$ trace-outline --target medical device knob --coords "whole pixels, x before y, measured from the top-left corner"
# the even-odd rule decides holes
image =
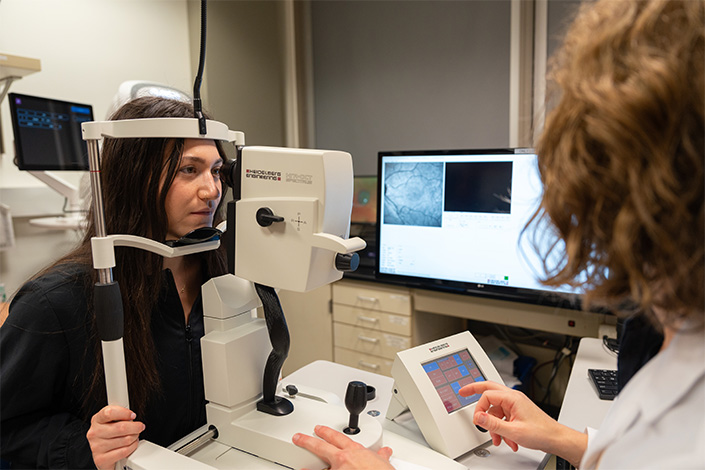
[[[350,413],[349,426],[344,429],[344,433],[351,435],[360,433],[360,429],[358,426],[360,413],[364,410],[367,402],[367,388],[366,384],[360,381],[350,381],[347,387],[345,398],[345,404],[347,409]]]
[[[335,260],[335,266],[338,271],[347,272],[353,272],[358,268],[359,264],[359,255],[356,253],[351,253],[347,254],[337,253]]]
[[[276,222],[283,222],[284,218],[280,216],[275,215],[271,209],[267,207],[263,207],[258,210],[256,214],[256,219],[259,225],[263,227],[267,227],[271,225]]]

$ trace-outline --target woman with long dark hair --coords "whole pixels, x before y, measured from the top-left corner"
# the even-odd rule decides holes
[[[125,320],[124,339],[128,386],[132,410],[106,405],[107,401],[100,344],[96,331],[92,294],[98,273],[93,268],[90,239],[95,235],[92,204],[86,234],[78,247],[33,277],[12,299],[8,318],[0,329],[0,453],[17,468],[109,468],[135,450],[139,436],[165,447],[206,423],[200,344],[204,331],[200,286],[207,280],[228,271],[223,249],[168,260],[140,249],[116,247],[113,274],[121,289]],[[219,142],[210,140],[148,138],[104,139],[101,176],[107,234],[132,234],[159,241],[176,240],[195,228],[218,225],[223,194],[219,173],[225,157]],[[122,106],[110,119],[193,117],[193,106],[181,101],[150,97],[136,99]]]

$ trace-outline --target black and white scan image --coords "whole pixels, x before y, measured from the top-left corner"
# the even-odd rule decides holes
[[[428,162],[424,163],[410,162],[389,162],[385,164],[384,209],[383,224],[440,227],[442,223],[443,201],[443,162]]]
[[[452,212],[511,214],[511,194],[513,163],[508,161],[506,162],[469,162],[447,163],[446,171],[445,211]]]

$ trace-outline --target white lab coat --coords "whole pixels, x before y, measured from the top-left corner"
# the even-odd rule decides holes
[[[667,348],[649,361],[628,383],[618,396],[605,417],[599,431],[588,430],[588,446],[580,466],[581,469],[705,469],[705,335],[699,333],[678,333]]]

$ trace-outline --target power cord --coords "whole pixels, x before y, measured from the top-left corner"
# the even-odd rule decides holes
[[[604,347],[609,351],[615,355],[619,354],[619,342],[618,340],[613,338],[609,338],[607,335],[603,335],[602,342],[603,340],[603,347]]]
[[[551,387],[564,360],[573,356],[574,354],[574,339],[572,336],[568,336],[565,341],[564,346],[557,351],[553,361],[553,368],[545,389],[545,394],[540,402],[540,406],[544,406],[550,398],[551,394]]]

